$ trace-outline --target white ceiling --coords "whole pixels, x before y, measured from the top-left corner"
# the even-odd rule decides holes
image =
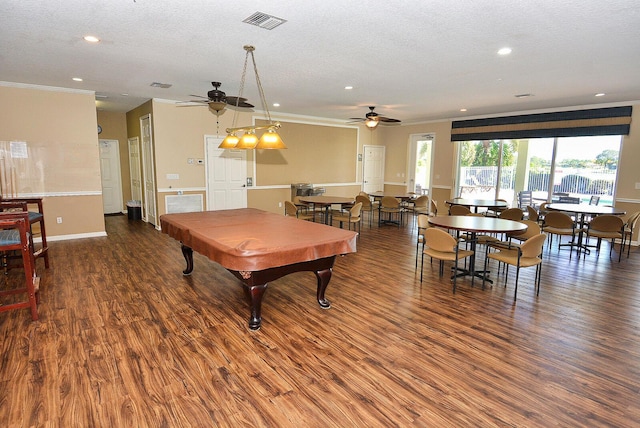
[[[206,95],[212,81],[221,81],[226,95],[238,95],[246,44],[254,45],[257,66],[268,103],[280,102],[281,108],[269,107],[275,117],[280,112],[343,120],[364,115],[372,104],[380,114],[410,123],[430,120],[624,102],[640,100],[640,2],[636,0],[456,0],[355,1],[243,0],[3,0],[0,4],[0,81],[89,90],[108,97],[98,104],[101,109],[125,112],[151,98],[189,100],[189,94]],[[241,22],[258,10],[288,21],[271,31]],[[253,73],[249,69],[243,95],[260,109],[260,102]],[[87,44],[82,37],[91,33],[102,39],[100,44]],[[507,46],[513,50],[509,56],[497,56],[498,49]],[[173,84],[168,90],[149,86],[152,82]],[[84,82],[72,82],[72,77],[82,77]],[[514,97],[519,94],[533,94],[523,99]]]

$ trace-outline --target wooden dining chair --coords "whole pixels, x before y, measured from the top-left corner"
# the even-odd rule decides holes
[[[358,229],[358,236],[360,236],[361,228],[360,230],[361,222],[361,211],[363,206],[362,202],[357,202],[347,211],[341,212],[336,214],[332,216],[331,223],[334,221],[338,221],[341,229],[343,227],[343,223],[348,223],[348,229],[351,230],[351,225]]]
[[[623,251],[624,249],[624,245],[627,245],[627,258],[629,258],[632,239],[635,228],[640,217],[640,210],[630,214],[626,219],[623,234]]]
[[[38,299],[39,279],[36,275],[34,253],[29,231],[30,227],[28,212],[0,212],[0,255],[2,255],[3,267],[8,270],[14,262],[12,255],[17,252],[21,261],[25,279],[24,287],[13,288],[0,290],[0,298],[16,295],[25,295],[25,300],[18,301],[14,298],[8,303],[4,304],[0,301],[0,312],[24,308],[30,308],[32,321],[38,319],[37,305]]]
[[[19,207],[20,210],[24,210],[28,212],[29,226],[29,230],[32,240],[34,236],[39,235],[41,242],[38,248],[34,249],[34,258],[44,258],[45,268],[49,268],[49,263],[48,246],[46,232],[42,198],[23,198],[17,197],[7,198],[0,196],[0,211],[14,211]],[[36,230],[33,226],[37,226]]]
[[[453,272],[453,294],[456,290],[456,280],[458,272],[458,261],[463,258],[470,257],[474,255],[473,251],[461,249],[459,241],[454,238],[449,234],[441,229],[431,227],[424,230],[424,248],[421,260],[421,276],[420,278],[421,284],[423,279],[424,259],[425,254],[435,259],[439,260],[439,276],[442,277],[444,273],[444,261],[451,261],[454,263]]]
[[[367,196],[360,194],[355,197],[355,203],[362,203],[361,212],[368,212],[369,225],[370,229],[372,225],[372,220],[374,216],[375,211],[374,206],[370,199],[368,195]]]
[[[471,210],[468,207],[460,205],[451,205],[449,209],[449,215],[456,216],[462,216],[466,215],[471,214]]]
[[[621,247],[619,253],[619,262],[620,262],[624,246],[623,242],[624,236],[624,222],[621,217],[613,215],[599,215],[591,220],[585,230],[587,243],[588,243],[589,238],[597,238],[596,252],[599,257],[602,239],[611,239],[609,257],[611,255],[616,239],[619,239],[621,243]]]
[[[519,275],[521,268],[531,267],[535,266],[536,270],[534,280],[534,285],[536,296],[539,295],[542,269],[542,253],[546,236],[545,234],[538,234],[526,240],[521,246],[513,248],[501,248],[496,252],[491,252],[487,251],[485,257],[484,270],[487,271],[488,267],[488,260],[492,259],[505,264],[515,266],[517,268],[515,281],[514,302],[516,301],[517,295]],[[486,276],[483,276],[483,288],[484,290]],[[508,273],[508,269],[504,269],[505,277]]]
[[[397,224],[399,228],[403,221],[403,217],[404,209],[401,205],[399,200],[391,196],[384,196],[380,202],[379,225],[387,222]],[[384,214],[386,214],[388,219],[386,221],[383,217]],[[394,215],[397,219],[397,221],[393,220]]]
[[[549,240],[549,247],[552,243],[552,235],[558,235],[558,250],[563,246],[569,246],[571,250],[576,238],[576,225],[573,219],[568,214],[557,211],[549,211],[545,217],[545,222],[543,228],[544,232],[550,235]],[[567,244],[562,244],[561,240],[563,236],[570,236],[572,241]],[[570,259],[571,257],[572,251],[570,251]]]
[[[293,202],[286,200],[284,201],[285,211],[285,216],[295,217],[302,220],[307,220],[314,221],[315,216],[314,216],[313,212],[309,213],[305,213],[304,211],[299,209]]]

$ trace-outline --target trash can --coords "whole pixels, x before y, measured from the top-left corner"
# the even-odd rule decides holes
[[[141,201],[133,200],[127,202],[127,209],[128,219],[131,220],[140,220],[142,219],[141,210]]]

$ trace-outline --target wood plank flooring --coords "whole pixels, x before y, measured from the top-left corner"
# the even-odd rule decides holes
[[[277,427],[386,427],[397,426],[637,427],[640,415],[640,251],[636,248],[618,264],[617,247],[611,260],[605,243],[599,258],[594,254],[569,260],[567,249],[545,253],[541,291],[537,298],[533,291],[533,269],[522,270],[517,302],[513,303],[514,268],[488,289],[472,288],[469,279],[459,280],[455,296],[448,277],[438,278],[438,264],[425,262],[425,280],[421,285],[415,267],[415,228],[363,226],[357,253],[338,259],[326,295],[333,307],[322,311],[315,300],[315,276],[311,273],[296,273],[271,283],[263,303],[263,325],[257,333],[247,329],[248,305],[238,280],[218,265],[195,253],[194,275],[183,278],[184,261],[179,243],[139,221],[128,221],[126,216],[107,216],[107,237],[50,243],[51,268],[47,270],[38,262],[41,284],[40,321],[31,322],[28,310],[0,313],[0,425],[10,427]],[[0,287],[8,287],[20,278],[20,270],[10,270]]]

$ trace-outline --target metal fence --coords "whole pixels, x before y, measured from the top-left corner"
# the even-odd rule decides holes
[[[595,195],[612,196],[615,185],[616,171],[604,168],[557,168],[554,176],[553,193],[562,192],[580,195]],[[497,167],[461,167],[460,172],[460,187],[496,188],[497,184]],[[547,192],[549,188],[550,171],[530,171],[525,189],[533,191]],[[503,167],[501,171],[500,190],[515,190],[516,171],[515,167]]]

